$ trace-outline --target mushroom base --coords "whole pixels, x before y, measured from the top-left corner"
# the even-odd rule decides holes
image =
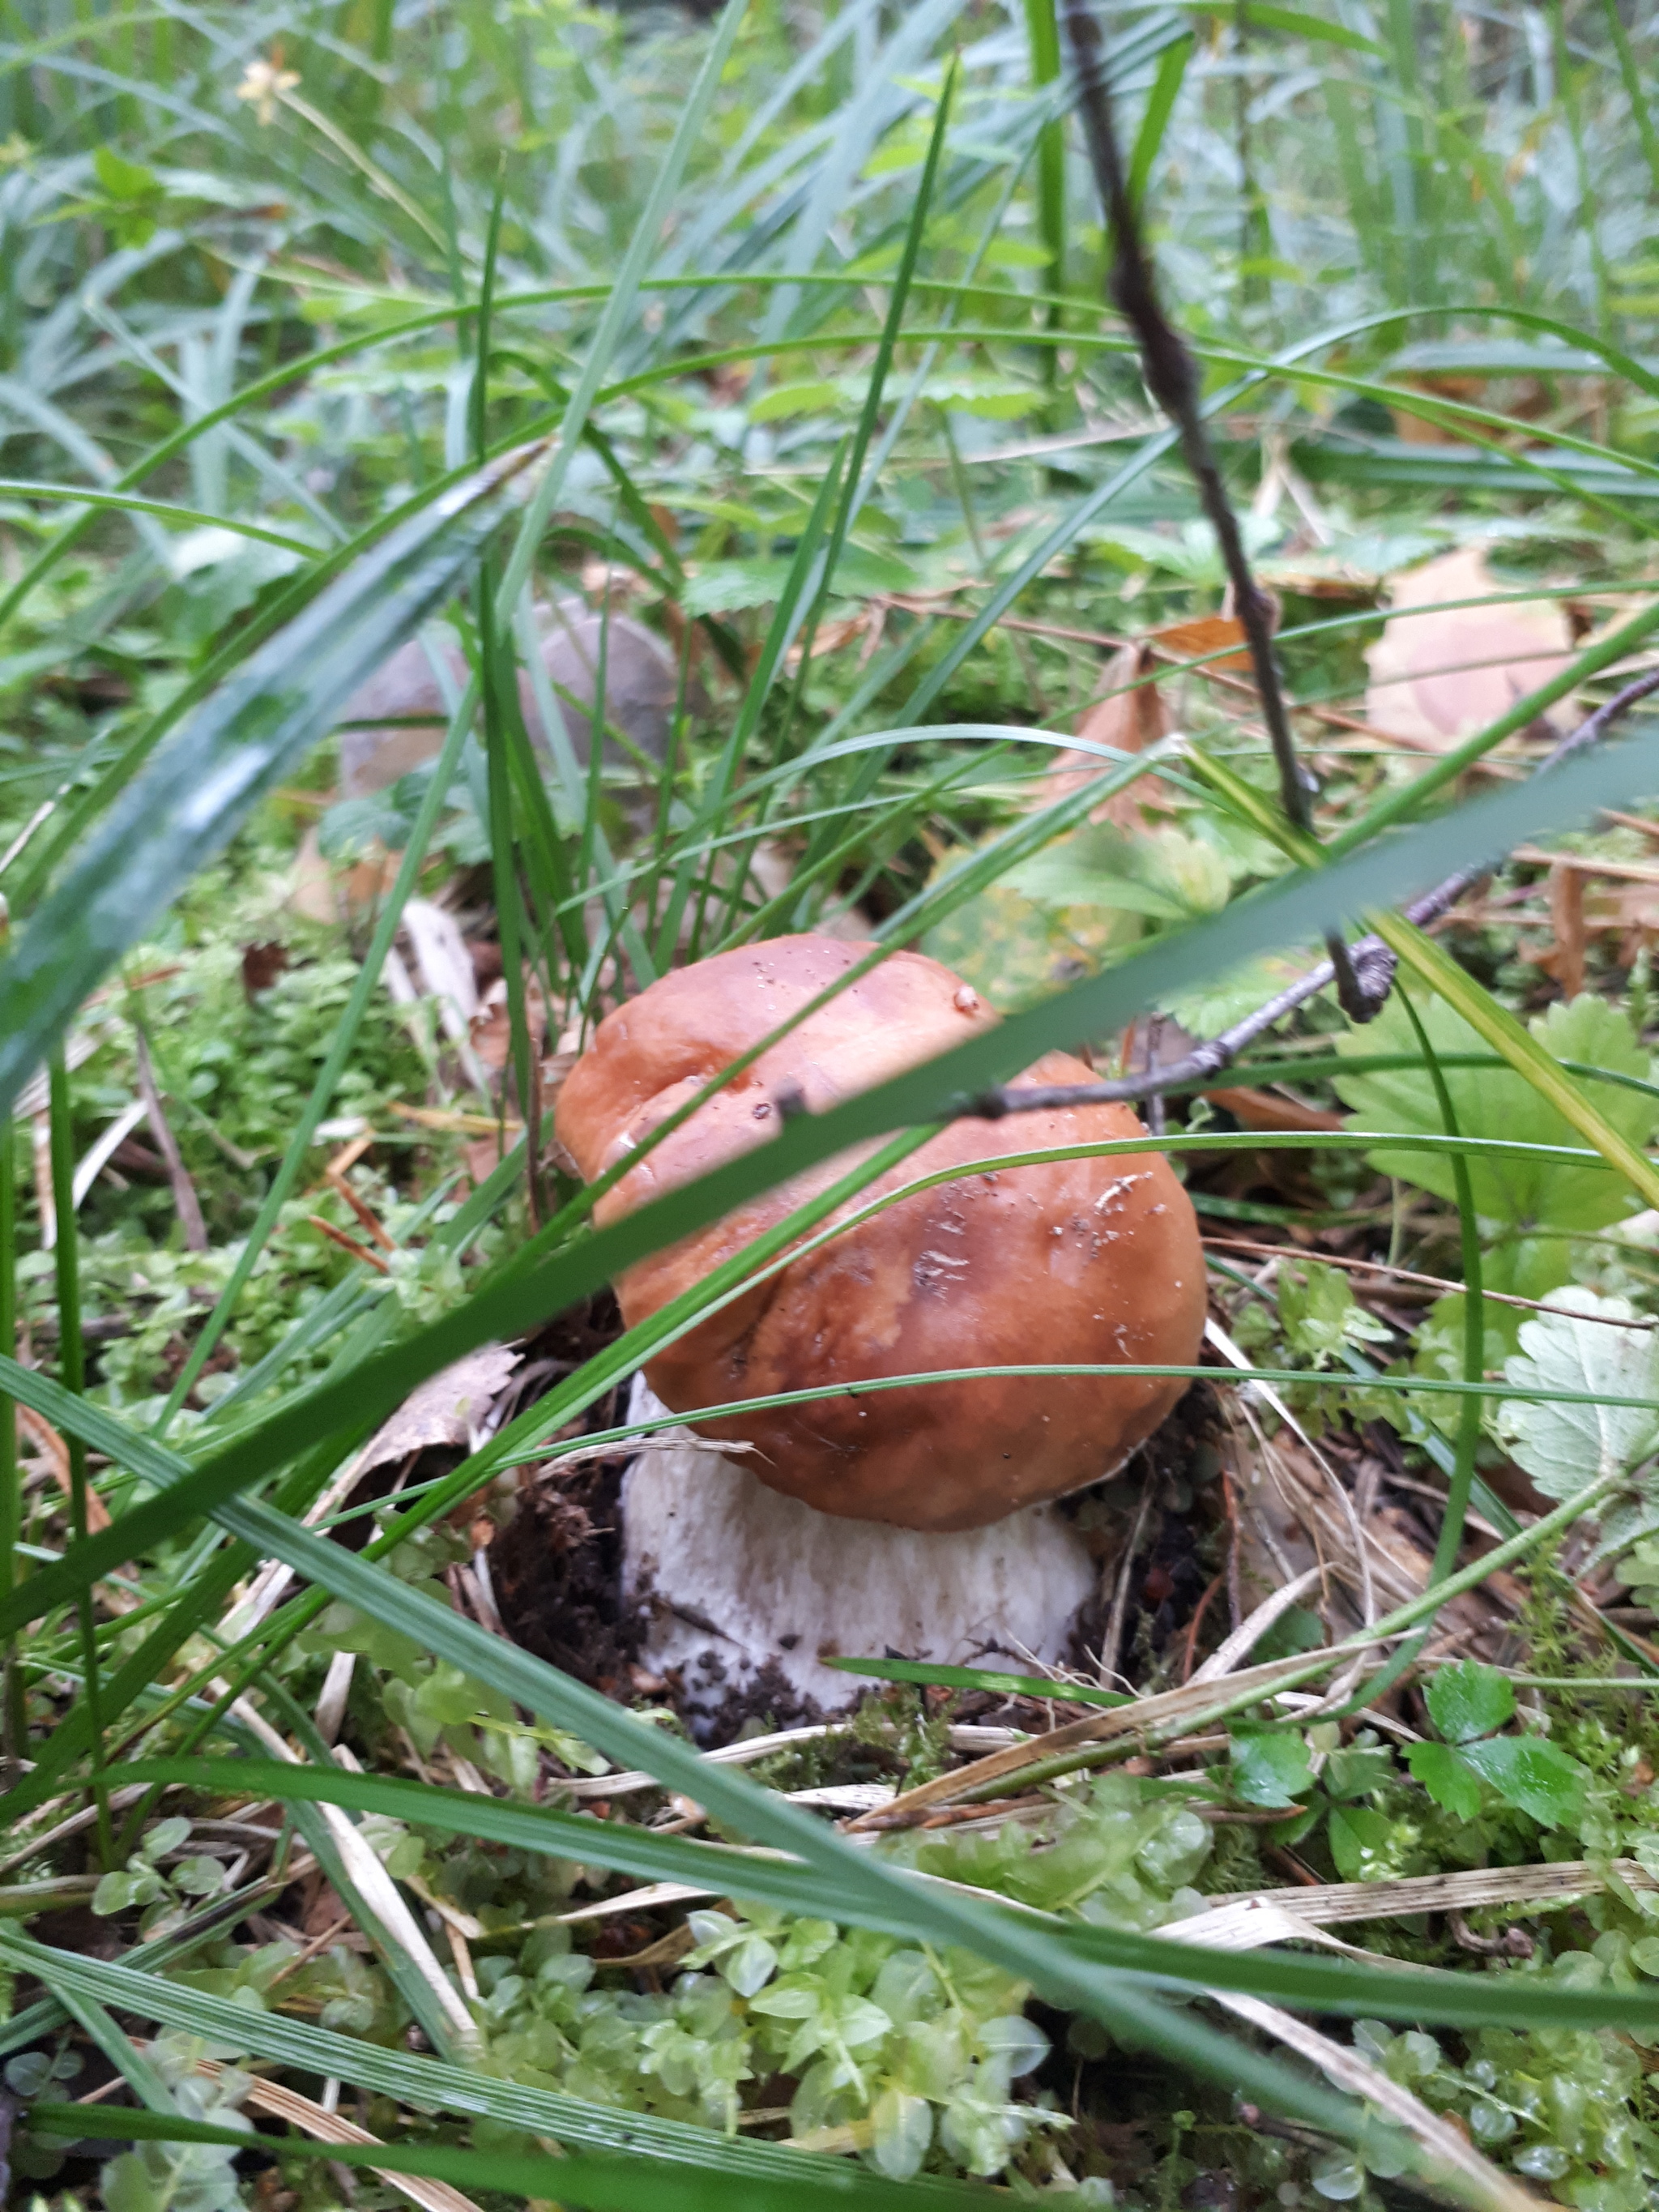
[[[650,1614],[643,1663],[653,1673],[680,1669],[687,1706],[712,1714],[770,1668],[801,1698],[826,1711],[848,1707],[870,1686],[866,1680],[822,1665],[819,1653],[890,1656],[1029,1671],[1031,1662],[1056,1663],[1066,1656],[1075,1617],[1094,1590],[1099,1571],[1070,1520],[1052,1504],[1026,1508],[983,1528],[938,1534],[825,1515],[759,1482],[741,1462],[683,1431],[634,1461],[623,1486],[624,1601]],[[636,1379],[630,1418],[641,1420],[667,1409]]]

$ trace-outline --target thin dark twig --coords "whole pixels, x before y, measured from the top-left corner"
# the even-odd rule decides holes
[[[186,1249],[198,1252],[209,1249],[209,1240],[198,1198],[163,1109],[143,1030],[135,1024],[136,1066],[138,1087],[149,1125],[166,1165]]]
[[[1214,1039],[1200,1043],[1184,1058],[1158,1069],[1092,1085],[1066,1086],[1004,1086],[977,1096],[960,1110],[966,1115],[996,1120],[1012,1114],[1105,1103],[1133,1103],[1183,1089],[1203,1088],[1249,1044],[1334,982],[1334,965],[1328,958]],[[1659,688],[1659,667],[1635,678],[1559,742],[1534,772],[1541,775],[1597,743],[1626,712]],[[1475,884],[1492,872],[1495,860],[1483,860],[1449,878],[1402,909],[1405,919],[1421,929],[1438,920]],[[1350,949],[1360,985],[1379,1010],[1392,986],[1395,957],[1380,939],[1369,934]]]
[[[1255,578],[1200,410],[1199,379],[1191,355],[1163,310],[1118,147],[1099,32],[1088,0],[1066,0],[1066,24],[1078,69],[1078,96],[1097,187],[1113,240],[1112,295],[1139,341],[1145,380],[1153,399],[1174,425],[1230,580],[1233,612],[1245,634],[1264,718],[1279,774],[1281,804],[1289,822],[1306,835],[1314,831],[1309,781],[1299,762],[1273,644],[1274,609]],[[1338,933],[1326,939],[1342,1010],[1355,1022],[1370,1020],[1383,1002],[1367,990],[1372,975],[1358,967]]]

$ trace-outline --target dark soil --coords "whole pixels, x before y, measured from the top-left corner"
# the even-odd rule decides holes
[[[576,1463],[556,1477],[529,1469],[514,1516],[494,1537],[489,1554],[491,1584],[503,1627],[520,1645],[605,1693],[627,1703],[645,1688],[634,1677],[648,1617],[640,1607],[623,1617],[620,1486],[630,1453],[624,1447],[613,1455]],[[526,1345],[526,1368],[542,1365],[544,1390],[605,1348],[623,1330],[615,1297],[607,1291],[558,1316]],[[627,1389],[620,1385],[589,1408],[577,1426],[588,1433],[614,1427],[623,1420]]]
[[[1173,1638],[1183,1632],[1218,1563],[1210,1561],[1222,1510],[1217,1480],[1222,1465],[1220,1415],[1214,1393],[1206,1383],[1195,1382],[1165,1421],[1117,1476],[1063,1501],[1061,1509],[1076,1521],[1103,1567],[1099,1590],[1079,1617],[1073,1644],[1073,1662],[1087,1671],[1100,1650],[1125,1551],[1133,1538],[1147,1485],[1152,1485],[1152,1502],[1139,1528],[1117,1665],[1133,1679],[1146,1661],[1163,1659]],[[1207,1632],[1218,1641],[1230,1625],[1224,1607],[1206,1614]]]
[[[640,1692],[633,1677],[649,1619],[648,1607],[639,1604],[625,1612],[623,1601],[620,1495],[625,1455],[579,1465],[556,1482],[540,1478],[526,1485],[513,1520],[497,1534],[489,1548],[490,1579],[503,1626],[514,1641],[544,1660],[606,1693],[626,1700]]]

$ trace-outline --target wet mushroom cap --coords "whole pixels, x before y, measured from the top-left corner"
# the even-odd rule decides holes
[[[1206,1297],[1200,1246],[1190,1200],[1162,1156],[1145,1152],[967,1173],[898,1202],[743,1295],[647,1364],[650,1387],[676,1413],[751,1397],[912,1373],[1020,1364],[1193,1364],[1201,1344]],[[701,1434],[753,1443],[744,1464],[764,1483],[831,1514],[930,1530],[970,1528],[1091,1483],[1116,1468],[1153,1431],[1188,1386],[1179,1378],[1112,1375],[996,1376],[836,1397],[698,1425]],[[665,975],[605,1018],[557,1100],[557,1135],[589,1182],[612,1165],[717,1073],[848,970],[861,952],[837,940],[802,935],[732,951]],[[600,1224],[697,1178],[775,1135],[789,1091],[818,1113],[954,1046],[997,1018],[968,984],[924,955],[898,951],[840,994],[709,1100],[599,1202]],[[858,1206],[935,1171],[1024,1152],[1145,1136],[1129,1108],[1105,1105],[954,1122],[861,1194]],[[630,1327],[696,1283],[850,1166],[844,1152],[626,1271],[616,1288]],[[1092,1080],[1083,1061],[1052,1052],[1018,1080],[1047,1085]]]

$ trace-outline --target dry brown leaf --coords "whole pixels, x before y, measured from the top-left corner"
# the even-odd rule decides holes
[[[1584,988],[1587,933],[1585,905],[1585,878],[1582,871],[1556,864],[1549,872],[1549,905],[1554,941],[1538,963],[1556,980],[1567,1000],[1576,998]]]
[[[1484,375],[1419,374],[1401,378],[1401,382],[1427,395],[1465,404],[1486,404],[1491,380]],[[1406,443],[1419,445],[1460,444],[1465,442],[1456,426],[1401,408],[1389,409],[1396,434]]]
[[[500,1074],[507,1066],[512,1057],[512,1029],[506,981],[498,977],[481,996],[470,1021],[470,1044],[482,1066],[491,1074]],[[532,1049],[539,1054],[546,1050],[551,1025],[547,1004],[534,969],[526,966],[523,984],[526,1024]]]
[[[1195,617],[1162,626],[1148,634],[1145,641],[1160,658],[1178,665],[1193,660],[1203,663],[1196,673],[1219,672],[1250,674],[1251,664],[1243,627],[1233,616],[1220,614]],[[1222,647],[1241,647],[1209,659]]]
[[[1221,1895],[1212,1899],[1208,1911],[1185,1923],[1167,1923],[1162,1934],[1238,1948],[1254,1942],[1253,1917],[1259,1905],[1272,1905],[1305,1927],[1411,1916],[1433,1911],[1468,1911],[1487,1906],[1552,1906],[1614,1887],[1648,1892],[1659,1888],[1659,1881],[1632,1860],[1593,1863],[1581,1861],[1466,1869],[1427,1875]]]
[[[895,1825],[895,1815],[910,1816],[1085,1744],[1161,1728],[1196,1716],[1207,1718],[1210,1710],[1245,1691],[1259,1689],[1266,1697],[1306,1662],[1291,1656],[1241,1669],[1220,1680],[1196,1681],[1133,1700],[1125,1705],[1097,1710],[1053,1729],[1022,1740],[967,1765],[941,1774],[895,1797],[880,1817],[880,1826]],[[854,1833],[875,1824],[875,1816],[866,1814],[845,1825]],[[1063,1700],[1064,1688],[1057,1685],[1056,1696]]]
[[[1346,1117],[1331,1110],[1313,1106],[1273,1090],[1231,1086],[1206,1091],[1203,1096],[1231,1112],[1245,1128],[1261,1130],[1328,1131],[1346,1127]]]
[[[1148,680],[1159,663],[1178,668],[1195,659],[1203,663],[1197,674],[1249,672],[1249,651],[1231,651],[1214,659],[1205,659],[1222,647],[1243,645],[1243,628],[1230,615],[1200,617],[1161,627],[1120,647],[1104,670],[1105,696],[1085,712],[1076,732],[1081,740],[1136,754],[1161,741],[1173,727],[1159,684]],[[1159,779],[1149,775],[1124,788],[1103,803],[1091,817],[1132,832],[1140,828],[1143,810],[1166,813],[1169,804]],[[1102,769],[1099,755],[1078,750],[1061,751],[1041,787],[1039,803],[1048,805],[1071,793]]]
[[[54,1483],[66,1498],[71,1494],[71,1482],[67,1447],[58,1431],[33,1409],[18,1403],[15,1410],[18,1426],[41,1456]],[[110,1527],[111,1517],[104,1499],[88,1484],[86,1494],[88,1533],[95,1534]]]
[[[306,830],[293,863],[288,905],[301,918],[336,927],[380,903],[391,888],[398,860],[375,841],[371,843],[365,856],[350,865],[333,865],[321,854],[315,825]]]
[[[1484,547],[1471,544],[1394,577],[1391,586],[1392,616],[1367,655],[1370,678],[1364,718],[1373,728],[1419,750],[1440,752],[1485,728],[1566,665],[1573,652],[1571,623],[1565,607],[1553,600],[1512,601],[1486,606],[1455,604],[1503,593],[1506,587],[1491,573]],[[1570,697],[1558,702],[1528,734],[1564,735],[1579,718]]]
[[[519,1364],[519,1354],[496,1344],[479,1348],[419,1386],[374,1436],[356,1464],[356,1479],[379,1466],[406,1457],[410,1452],[433,1447],[467,1448],[473,1430]]]
[[[1152,649],[1144,639],[1123,647],[1110,660],[1103,675],[1107,695],[1085,713],[1076,735],[1089,744],[1135,755],[1164,738],[1171,726],[1158,684],[1146,680],[1154,665]],[[1091,817],[1131,831],[1140,827],[1143,806],[1158,807],[1163,793],[1157,777],[1142,777],[1104,800]],[[1047,805],[1069,796],[1106,765],[1097,753],[1069,749],[1060,753],[1040,788],[1038,804]]]

